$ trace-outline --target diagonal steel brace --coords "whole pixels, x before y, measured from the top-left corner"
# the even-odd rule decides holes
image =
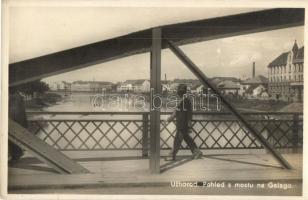
[[[216,87],[216,86],[212,84],[203,72],[190,60],[188,56],[186,56],[184,52],[170,40],[166,40],[167,43],[172,52],[181,60],[204,85],[209,87],[210,89],[214,91],[215,94],[219,96],[224,104],[234,115],[247,129],[253,136],[257,138],[259,142],[261,142],[262,146],[268,150],[273,156],[284,168],[288,169],[292,169],[292,166],[282,157],[280,153],[275,150],[267,141],[263,136],[256,131],[254,127],[250,125],[250,124],[236,109],[231,103],[227,101],[227,100],[219,91]]]

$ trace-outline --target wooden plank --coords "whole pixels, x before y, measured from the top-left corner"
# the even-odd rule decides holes
[[[54,169],[60,173],[76,174],[81,173],[89,173],[89,171],[68,157],[41,140],[31,133],[26,129],[17,123],[12,120],[9,120],[9,139],[16,144],[19,145],[25,149],[30,152],[40,160],[44,162]]]
[[[291,169],[292,168],[290,164],[280,155],[280,153],[273,148],[262,135],[257,132],[254,127],[250,125],[250,124],[237,110],[219,91],[216,87],[216,86],[212,84],[203,72],[185,55],[183,51],[172,42],[168,40],[169,47],[176,56],[181,60],[204,85],[208,87],[218,96],[219,96],[224,105],[231,111],[234,115],[247,129],[252,135],[258,139],[258,140],[263,146],[265,148],[272,154],[283,167],[287,169]]]
[[[151,48],[152,29],[148,29],[118,37],[66,50],[19,62],[13,63],[9,65],[9,84],[12,86],[32,81],[58,74],[87,67],[93,65],[141,53],[149,52]],[[304,18],[305,10],[302,8],[284,8],[280,9],[271,9],[234,15],[220,17],[189,22],[162,26],[162,34],[164,38],[173,40],[178,45],[210,40],[245,34],[265,31],[304,25]],[[162,48],[168,47],[164,42]]]
[[[153,173],[160,173],[160,109],[155,109],[154,105],[159,105],[159,98],[153,98],[152,94],[157,95],[161,94],[161,41],[162,43],[161,36],[161,28],[155,28],[152,32],[152,45],[151,54],[150,76],[151,96],[150,125],[150,171]]]

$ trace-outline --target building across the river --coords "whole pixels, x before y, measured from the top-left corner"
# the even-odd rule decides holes
[[[268,66],[268,71],[269,83],[268,88],[269,94],[272,99],[287,101],[292,102],[303,102],[303,93],[304,61],[304,47],[299,48],[295,40],[293,47],[290,51],[283,53],[271,62]]]
[[[127,80],[118,85],[117,90],[119,92],[131,92],[142,93],[146,93],[150,92],[150,81],[145,79],[139,79],[137,80]]]

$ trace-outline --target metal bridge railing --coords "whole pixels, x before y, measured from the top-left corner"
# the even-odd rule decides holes
[[[142,150],[143,155],[147,155],[148,151],[149,137],[149,112],[60,112],[28,112],[31,132],[35,134],[41,139],[57,149],[64,151],[67,150]],[[261,144],[250,134],[240,122],[234,119],[230,113],[196,112],[193,117],[192,130],[191,135],[200,149],[255,149],[262,148]],[[265,113],[255,112],[243,113],[260,134],[276,148],[283,149],[287,148],[296,150],[302,148],[303,126],[302,113],[281,113],[269,112]],[[161,124],[160,143],[162,149],[168,149],[172,147],[176,128],[175,122],[166,123],[162,119]],[[184,141],[181,148],[187,148]],[[162,113],[163,116],[170,113]]]

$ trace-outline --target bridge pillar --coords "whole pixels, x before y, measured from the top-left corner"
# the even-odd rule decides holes
[[[160,110],[159,106],[161,102],[159,98],[153,98],[153,95],[161,95],[161,48],[162,44],[161,33],[161,28],[153,28],[152,31],[152,44],[150,56],[150,81],[151,91],[150,95],[151,95],[150,99],[151,104],[150,109],[150,169],[151,173],[160,173]]]

